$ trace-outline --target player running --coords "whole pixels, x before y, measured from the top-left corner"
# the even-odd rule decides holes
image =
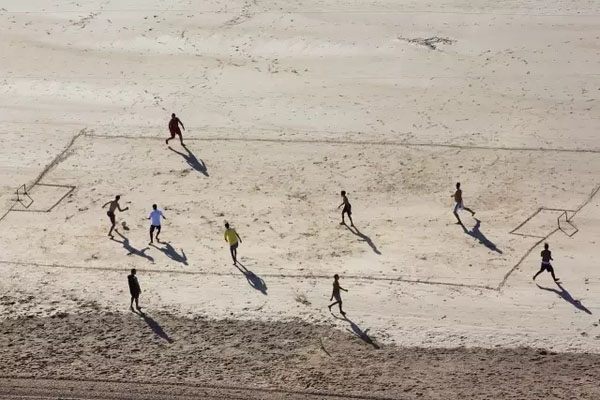
[[[544,243],[544,249],[541,253],[542,261],[541,265],[541,269],[532,277],[534,281],[538,275],[547,270],[551,275],[555,282],[559,282],[559,279],[555,277],[554,271],[550,261],[554,259],[552,258],[548,243]]]
[[[242,239],[238,234],[235,229],[229,227],[231,226],[226,221],[225,226],[226,230],[224,234],[225,241],[229,243],[231,255],[233,260],[233,265],[237,265],[237,251],[238,245],[242,243]]]
[[[460,183],[456,183],[456,189],[457,189],[453,196],[455,200],[456,203],[453,212],[458,221],[457,224],[463,225],[463,224],[458,214],[458,211],[463,209],[468,211],[473,215],[475,215],[475,212],[468,208],[464,206],[462,195],[462,191],[460,188],[461,184]]]
[[[342,190],[341,194],[343,201],[338,207],[338,209],[343,206],[344,206],[343,210],[342,211],[342,221],[339,225],[345,225],[344,214],[347,214],[349,219],[351,223],[351,226],[354,227],[353,221],[351,216],[352,214],[351,205],[346,195],[346,191]]]
[[[176,135],[178,135],[182,146],[185,147],[185,145],[183,142],[182,136],[181,132],[179,128],[179,124],[181,127],[185,132],[185,128],[183,124],[180,120],[181,119],[177,118],[175,113],[173,113],[171,119],[169,123],[169,129],[171,136],[171,137],[165,140],[166,144],[168,144],[171,139],[175,138]]]
[[[117,195],[114,200],[108,202],[103,205],[102,208],[107,207],[105,206],[110,205],[107,214],[112,224],[110,229],[108,235],[112,237],[112,232],[115,227],[116,223],[115,212],[117,209],[122,212],[127,211],[130,207],[126,207],[122,210],[119,204],[120,197],[121,196]]]
[[[154,243],[153,242],[153,234],[155,230],[157,231],[156,236],[156,241],[160,244],[159,236],[161,229],[161,218],[168,219],[164,215],[162,211],[158,210],[156,204],[152,205],[153,210],[150,214],[148,218],[151,222],[150,231],[150,244]]]

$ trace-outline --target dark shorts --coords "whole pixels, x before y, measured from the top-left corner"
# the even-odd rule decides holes
[[[334,294],[334,296],[333,296],[335,300],[339,303],[342,303],[342,300],[340,294]]]
[[[112,224],[115,224],[115,214],[112,212],[108,211],[107,214],[107,215],[109,218]]]
[[[140,293],[138,292],[129,292],[131,293],[131,297],[137,299],[139,298]]]
[[[351,207],[349,206],[345,206],[343,209],[342,213],[344,214],[345,213],[350,216],[351,215],[352,215]]]
[[[230,245],[230,249],[233,250],[237,250],[238,246],[239,243],[234,243],[236,244]]]
[[[161,229],[161,226],[160,225],[154,226],[156,225],[151,225],[150,230],[151,235],[154,231],[156,229],[157,229],[159,233]]]
[[[541,271],[545,271],[552,272],[553,270],[553,268],[551,264],[547,264],[543,263],[541,265]]]
[[[173,138],[177,135],[181,136],[181,132],[180,129],[171,129],[170,132],[172,138]]]

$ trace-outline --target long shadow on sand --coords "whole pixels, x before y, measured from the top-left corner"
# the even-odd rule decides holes
[[[368,334],[369,328],[363,331],[358,325],[349,319],[346,315],[342,318],[332,314],[335,318],[341,320],[345,321],[349,323],[351,329],[347,329],[347,330],[366,343],[372,346],[376,349],[380,349],[380,347]]]
[[[184,147],[187,153],[183,153],[176,150],[169,146],[168,148],[172,151],[178,154],[183,157],[190,167],[208,177],[209,176],[206,165],[203,161],[198,159],[191,151],[188,147]]]
[[[148,315],[140,310],[133,312],[141,316],[147,324],[153,331],[157,336],[165,340],[169,343],[173,343],[174,341],[153,318]]]
[[[153,244],[151,246],[159,250],[165,254],[169,258],[175,261],[183,264],[187,266],[188,264],[186,255],[183,249],[181,249],[181,254],[179,254],[175,248],[168,242],[158,242],[164,245],[164,247],[159,247]]]
[[[122,241],[118,240],[111,236],[111,240],[121,244],[125,249],[128,253],[128,255],[135,255],[140,257],[145,258],[151,262],[154,262],[154,258],[144,253],[150,248],[148,247],[141,249],[137,249],[131,246],[129,239],[121,234],[121,233],[115,230],[116,234],[122,238]]]
[[[593,313],[588,309],[578,300],[573,298],[569,292],[563,287],[561,283],[557,283],[557,285],[561,290],[559,291],[555,289],[551,288],[543,287],[536,283],[539,289],[552,292],[556,294],[571,304],[578,309],[587,313],[591,315]]]
[[[359,231],[357,227],[355,225],[353,228],[344,223],[344,226],[352,233],[356,236],[357,236],[363,241],[367,243],[377,255],[381,255],[382,253],[378,250],[376,246],[370,238],[366,235]]]
[[[235,265],[238,270],[243,273],[251,287],[261,292],[265,295],[267,295],[267,286],[263,279],[256,275],[251,271],[249,270],[243,265],[238,261],[236,265]]]
[[[471,231],[467,230],[464,225],[462,225],[464,232],[469,235],[478,240],[482,244],[491,250],[498,252],[500,255],[504,253],[480,231],[481,221],[476,218],[476,223]]]

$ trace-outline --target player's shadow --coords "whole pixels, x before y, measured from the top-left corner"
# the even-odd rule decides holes
[[[169,343],[173,343],[174,341],[154,319],[145,313],[140,310],[136,311],[138,312],[134,311],[136,314],[140,315],[147,324],[153,331],[157,336],[165,340]]]
[[[206,165],[202,160],[197,159],[197,158],[188,147],[184,147],[187,153],[180,152],[176,150],[169,146],[168,148],[172,151],[178,154],[183,157],[190,167],[208,177],[209,176]]]
[[[235,265],[238,270],[243,273],[251,287],[261,292],[265,295],[267,295],[267,286],[263,279],[258,276],[248,269],[238,261],[236,265]]]
[[[118,240],[111,236],[111,240],[121,244],[125,249],[128,253],[128,255],[135,255],[146,259],[151,262],[154,262],[154,258],[144,253],[150,248],[148,247],[141,249],[137,249],[131,246],[129,239],[121,234],[121,233],[115,230],[116,234],[122,238],[122,241]]]
[[[351,232],[356,236],[357,236],[363,241],[367,243],[377,255],[381,255],[382,253],[378,250],[376,246],[370,238],[370,237],[359,231],[357,227],[355,225],[353,228],[344,223],[344,224],[348,229]]]
[[[351,329],[347,330],[357,337],[362,340],[366,343],[372,346],[376,349],[380,349],[380,347],[368,334],[369,328],[363,331],[360,327],[346,316],[345,314],[343,318],[337,316],[333,314],[335,318],[341,320],[345,321],[349,323]]]
[[[555,289],[541,286],[538,284],[536,284],[539,289],[552,292],[558,295],[566,301],[568,302],[578,309],[587,313],[591,315],[593,313],[588,309],[578,300],[573,298],[569,292],[563,287],[561,283],[557,283],[557,285],[561,290],[559,291]]]
[[[478,240],[482,244],[491,250],[499,253],[500,255],[504,253],[480,231],[481,221],[476,218],[476,223],[470,232],[463,224],[462,226],[465,233],[469,235]]]
[[[181,249],[181,254],[179,254],[175,248],[168,242],[158,242],[164,245],[164,247],[159,247],[153,244],[151,246],[159,250],[165,254],[169,258],[175,261],[183,264],[187,266],[188,264],[186,255],[183,249]]]

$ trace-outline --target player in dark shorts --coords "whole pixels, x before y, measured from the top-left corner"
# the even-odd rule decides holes
[[[182,122],[176,116],[174,112],[171,119],[169,123],[169,129],[171,136],[171,137],[165,140],[166,144],[168,144],[171,139],[175,138],[176,135],[178,135],[182,146],[185,147],[185,145],[183,142],[182,136],[181,132],[179,128],[179,124],[181,127],[185,132],[185,128]]]
[[[139,297],[141,290],[139,283],[136,276],[136,269],[131,269],[131,273],[128,277],[128,284],[131,296],[131,300],[130,307],[133,312],[133,304],[135,300],[137,310],[140,310],[141,308],[139,305]]]
[[[230,245],[230,252],[233,260],[233,264],[237,266],[237,251],[238,245],[242,243],[241,238],[235,229],[230,227],[229,223],[226,222],[225,225],[226,230],[224,234],[225,241]]]
[[[344,206],[343,210],[342,211],[342,221],[339,225],[344,225],[345,224],[344,215],[347,214],[349,219],[351,223],[351,226],[354,227],[353,221],[351,215],[352,215],[351,204],[350,204],[345,191],[341,191],[341,194],[343,201],[338,207],[338,209],[343,206]]]
[[[542,261],[541,265],[541,269],[532,277],[534,281],[538,275],[547,270],[551,275],[555,282],[559,282],[559,279],[555,277],[554,271],[552,266],[550,262],[553,259],[551,255],[551,251],[549,250],[549,246],[546,242],[544,245],[544,249],[541,253]]]
[[[339,281],[339,275],[335,273],[334,278],[333,288],[332,295],[330,301],[334,299],[334,297],[336,301],[329,305],[328,306],[329,310],[331,311],[332,306],[338,304],[339,308],[341,314],[345,316],[346,313],[343,311],[342,306],[342,301],[340,291],[341,290],[348,292],[348,291],[340,286]]]
[[[122,210],[119,204],[120,197],[121,196],[117,195],[114,200],[108,202],[103,205],[102,208],[107,207],[105,206],[110,205],[107,214],[111,222],[111,227],[109,231],[108,236],[112,236],[112,231],[114,230],[116,223],[115,212],[117,209],[122,212],[128,210],[128,206],[123,209]]]

